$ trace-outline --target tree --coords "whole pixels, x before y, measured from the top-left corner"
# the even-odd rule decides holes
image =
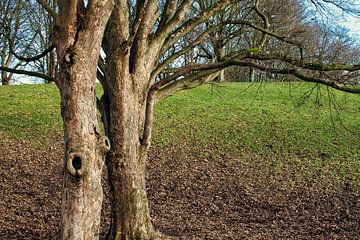
[[[8,50],[14,46],[15,41],[15,37],[20,27],[21,21],[21,11],[22,5],[20,1],[7,0],[0,3],[1,21],[1,33],[0,37],[1,41],[0,43],[1,53],[0,60],[1,58],[1,67],[9,67],[13,63],[12,61],[14,57],[12,53]],[[2,71],[1,81],[2,85],[9,85],[11,80],[13,76],[13,73],[9,72]],[[18,63],[13,66],[14,69],[18,68],[20,64]]]
[[[136,1],[114,0],[57,0],[57,8],[52,8],[50,3],[44,0],[37,0],[52,18],[54,22],[52,43],[56,48],[56,53],[59,69],[54,79],[60,91],[61,99],[61,112],[64,124],[65,155],[64,160],[64,179],[62,199],[62,239],[97,239],[100,221],[100,212],[103,196],[101,184],[101,173],[105,162],[107,167],[112,196],[112,208],[113,216],[109,239],[157,239],[162,237],[155,232],[151,223],[145,184],[145,167],[152,134],[153,110],[155,103],[171,95],[179,90],[197,86],[210,80],[222,69],[231,66],[253,67],[263,71],[280,74],[291,74],[305,81],[321,83],[348,92],[360,93],[360,88],[346,85],[331,78],[319,78],[307,73],[313,71],[323,71],[344,70],[352,72],[360,69],[360,65],[317,63],[306,61],[299,54],[295,57],[275,52],[263,52],[263,42],[271,36],[280,44],[292,44],[298,49],[304,48],[294,40],[270,30],[269,25],[269,17],[260,9],[259,0],[254,1],[252,10],[263,20],[261,25],[243,19],[233,18],[220,18],[209,27],[205,24],[209,19],[222,14],[225,9],[235,5],[241,6],[242,1],[236,0],[216,1],[200,9],[197,1],[185,0],[172,0],[160,1],[150,0]],[[182,61],[181,57],[208,40],[214,30],[227,25],[232,26],[245,26],[253,31],[261,32],[261,38],[256,47],[237,49],[221,57],[218,62],[196,62]],[[287,63],[284,68],[270,68],[253,62],[280,61]],[[105,94],[98,100],[95,93],[96,78],[101,82]],[[97,117],[97,107],[100,111],[104,132]],[[190,14],[194,9],[199,12],[197,16]],[[182,44],[185,40],[190,44],[186,45]],[[5,71],[17,71],[9,69]]]
[[[26,11],[26,21],[22,28],[27,30],[26,33],[27,35],[31,35],[31,40],[32,42],[31,47],[28,51],[24,51],[24,48],[20,48],[19,51],[13,52],[16,58],[21,61],[28,62],[35,71],[49,76],[54,77],[56,69],[56,60],[55,51],[52,45],[51,38],[51,34],[53,27],[53,21],[52,17],[48,15],[46,11],[35,1],[28,1],[25,11]],[[42,53],[43,49],[48,49],[48,51],[43,57],[36,59],[31,59],[32,56],[36,56]],[[50,4],[52,10],[56,8],[55,2]],[[24,36],[18,36],[18,39],[22,39],[21,42],[24,42]],[[52,82],[45,79],[46,83]],[[26,55],[26,58],[21,57]],[[33,61],[28,61],[30,59]]]
[[[51,39],[50,34],[52,27],[52,19],[41,6],[35,1],[7,0],[0,4],[1,20],[1,40],[0,44],[1,52],[1,69],[8,69],[19,70],[15,73],[27,73],[42,78],[47,82],[51,82],[55,73],[56,63],[54,47],[51,44]],[[2,71],[2,85],[7,85],[11,83],[14,71]],[[33,73],[25,69],[33,69]],[[55,8],[54,2],[51,7]]]

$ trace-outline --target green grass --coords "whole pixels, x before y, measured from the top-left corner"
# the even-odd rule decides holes
[[[56,86],[52,85],[21,85],[17,86],[0,86],[0,135],[3,140],[10,138],[20,140],[30,140],[36,143],[40,143],[45,139],[55,134],[61,134],[62,128],[62,122],[60,114],[60,98]]]
[[[312,179],[317,175],[324,181],[347,180],[359,183],[360,165],[360,118],[359,114],[360,106],[360,96],[335,92],[326,88],[310,84],[296,83],[280,83],[258,84],[233,83],[221,85],[208,85],[188,91],[180,92],[160,104],[156,110],[156,118],[154,142],[162,146],[181,145],[185,142],[190,146],[200,146],[200,149],[211,149],[211,154],[226,155],[243,162],[244,166],[259,164],[263,166],[252,168],[263,174],[274,174],[281,178],[286,175],[294,181]]]
[[[317,178],[323,181],[349,181],[360,184],[360,114],[360,96],[333,91],[313,84],[295,83],[272,83],[262,84],[232,83],[217,85],[207,85],[187,91],[181,91],[157,105],[155,111],[154,144],[164,149],[170,146],[196,151],[200,154],[210,154],[219,158],[225,155],[236,163],[245,165],[260,164],[261,168],[253,167],[261,174],[271,174],[278,178],[288,178],[294,182]],[[15,139],[31,141],[37,144],[55,135],[61,135],[62,125],[60,114],[58,91],[54,85],[27,85],[23,86],[0,86],[0,136],[2,140]]]

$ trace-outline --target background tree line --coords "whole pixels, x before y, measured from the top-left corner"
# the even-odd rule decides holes
[[[338,15],[331,19],[324,11],[330,11],[326,6],[320,3],[314,6],[300,0],[283,0],[279,1],[263,1],[259,5],[270,20],[271,30],[287,38],[295,41],[302,46],[302,58],[324,64],[329,63],[340,63],[355,64],[359,62],[360,50],[358,39],[336,21],[344,18],[343,14],[332,9]],[[51,18],[37,1],[6,0],[0,3],[1,23],[1,40],[0,44],[1,54],[1,67],[35,72],[37,79],[47,83],[52,82],[51,77],[54,77],[57,64],[55,51],[52,47],[51,34],[54,26]],[[253,31],[252,26],[232,26],[226,25],[210,32],[204,41],[179,57],[170,68],[196,62],[201,63],[219,62],[226,54],[245,48],[255,48],[261,37],[261,31]],[[225,70],[221,70],[214,81],[282,81],[297,80],[295,78],[277,74],[258,71],[251,67],[245,67],[234,66]],[[205,23],[204,28],[210,28],[215,26],[220,22],[236,18],[245,19],[258,25],[262,25],[261,20],[256,13],[252,11],[252,1],[240,1],[237,5],[222,10],[221,13],[209,19]],[[281,53],[293,57],[299,55],[299,49],[292,44],[278,44],[278,40],[271,38],[265,42],[263,47],[264,51]],[[195,1],[198,9],[194,8],[192,12],[188,14],[189,19],[216,2],[215,0],[207,0],[205,1]],[[173,54],[177,48],[182,48],[189,45],[196,37],[198,33],[189,34],[170,51],[165,54]],[[13,72],[1,71],[1,84],[6,85],[17,82]],[[359,81],[358,73],[337,72],[338,77],[351,81]],[[280,61],[262,64],[266,67],[284,67],[284,63]],[[347,13],[356,15],[356,9],[345,3],[343,8]],[[51,1],[50,6],[56,10],[56,1]],[[335,2],[335,7],[340,6]]]

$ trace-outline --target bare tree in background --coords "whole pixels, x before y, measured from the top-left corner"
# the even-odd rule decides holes
[[[40,4],[33,0],[29,1],[15,0],[7,0],[0,3],[1,21],[1,40],[0,44],[1,52],[1,67],[5,71],[1,71],[2,77],[2,85],[9,85],[13,79],[13,75],[14,71],[7,73],[6,69],[19,70],[15,73],[32,73],[37,77],[43,78],[47,82],[51,82],[55,74],[56,64],[55,48],[51,46],[51,33],[53,26],[52,17],[47,14]],[[55,8],[55,3],[52,3],[52,8]]]
[[[313,75],[318,72],[341,71],[354,72],[360,70],[360,65],[323,63],[309,61],[303,58],[300,52],[304,47],[295,39],[277,32],[271,28],[271,18],[264,10],[260,0],[251,1],[252,9],[258,17],[259,23],[238,17],[221,18],[227,8],[248,6],[249,1],[233,0],[214,1],[200,9],[198,1],[184,0],[161,0],[128,1],[122,0],[58,0],[55,9],[47,0],[37,0],[53,20],[54,27],[51,37],[52,43],[56,48],[56,56],[59,67],[54,78],[41,73],[40,77],[53,79],[59,88],[61,96],[61,112],[64,124],[65,155],[64,160],[64,178],[62,198],[62,239],[98,239],[101,207],[103,198],[101,182],[101,173],[106,160],[112,196],[112,224],[108,239],[155,239],[166,238],[159,235],[152,226],[146,193],[145,170],[152,133],[154,104],[180,90],[195,87],[211,80],[224,68],[232,66],[250,67],[270,73],[292,75],[304,81],[320,83],[347,92],[360,93],[360,88],[344,83],[341,79]],[[203,43],[210,40],[215,28],[226,27],[245,27],[250,31],[258,32],[260,37],[253,48],[238,48],[227,52],[215,62],[178,60],[195,48],[200,49]],[[276,51],[265,50],[265,43],[271,38],[276,45],[294,46],[299,52],[297,55]],[[96,99],[95,90],[97,77],[103,86],[104,94],[100,99]],[[285,63],[275,67],[265,64],[273,61]],[[40,73],[22,72],[2,68],[2,70],[35,75]],[[101,122],[97,116],[97,107],[101,113]],[[205,25],[212,19],[218,19],[210,25]],[[98,127],[102,122],[105,132]],[[101,47],[104,52],[99,59]],[[195,8],[197,15],[191,15]],[[317,4],[326,4],[319,0]]]
[[[1,67],[7,68],[12,67],[14,70],[20,66],[20,63],[13,63],[14,57],[10,50],[11,47],[14,47],[15,43],[15,37],[18,32],[19,31],[22,19],[21,18],[21,9],[23,4],[18,0],[5,0],[0,3],[1,22],[0,27],[1,25],[1,33],[0,37],[1,41],[0,43],[1,53],[0,60],[1,58]],[[2,85],[9,85],[13,76],[12,72],[1,71],[1,81]]]
[[[29,1],[26,11],[27,19],[26,23],[26,27],[28,30],[28,34],[32,35],[33,41],[31,51],[25,52],[20,50],[16,52],[18,56],[25,56],[28,58],[41,54],[43,50],[49,49],[48,53],[42,57],[35,60],[30,63],[35,71],[53,77],[55,76],[56,66],[56,57],[55,50],[52,46],[51,36],[52,30],[54,26],[52,17],[48,15],[45,9],[43,9],[41,5],[35,1]],[[50,6],[52,9],[56,9],[56,4],[54,0]],[[44,81],[48,83],[52,81],[46,80]],[[20,39],[22,38],[18,37]]]

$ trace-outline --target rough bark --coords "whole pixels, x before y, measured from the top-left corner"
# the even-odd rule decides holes
[[[109,137],[111,141],[112,148],[108,157],[108,172],[112,195],[112,204],[113,220],[111,230],[110,239],[157,239],[157,237],[151,223],[145,181],[145,168],[147,157],[147,147],[141,144],[139,137],[141,127],[144,120],[144,108],[146,99],[143,84],[148,77],[138,67],[136,73],[129,74],[129,53],[118,48],[115,49],[110,49],[110,53],[108,57],[109,65],[107,80],[108,80],[108,102],[110,111],[109,114]]]
[[[127,27],[127,21],[124,17],[123,8],[114,9],[106,29],[105,42],[111,43],[104,47],[107,57],[106,80],[103,84],[105,94],[102,100],[103,109],[107,111],[104,115],[107,119],[105,128],[109,137],[112,147],[107,158],[108,175],[112,196],[112,224],[109,239],[131,240],[136,239],[158,239],[151,223],[145,181],[145,169],[148,147],[141,144],[140,135],[145,120],[145,110],[149,81],[151,72],[147,69],[152,69],[156,58],[151,58],[151,51],[148,51],[148,34],[154,21],[152,16],[148,16],[149,12],[153,13],[156,9],[156,2],[152,1],[148,3],[144,2],[147,12],[145,16],[140,10],[138,20],[145,22],[130,33]],[[137,22],[133,24],[137,26],[141,22]]]
[[[107,137],[100,133],[97,116],[95,91],[96,83],[96,71],[102,38],[107,20],[110,15],[112,6],[111,1],[93,1],[86,12],[78,6],[70,6],[64,14],[68,19],[62,18],[62,22],[57,22],[56,31],[53,37],[57,48],[58,61],[60,65],[60,72],[55,78],[61,94],[61,109],[64,125],[65,156],[64,161],[64,177],[62,199],[62,239],[70,240],[81,239],[85,240],[98,239],[99,235],[101,208],[103,197],[101,182],[101,174],[105,156],[110,147],[110,143]],[[88,15],[86,20],[82,18],[84,14]]]
[[[84,57],[77,51],[77,63],[70,67],[67,77],[69,84],[61,88],[62,112],[65,135],[64,137],[65,143],[64,182],[62,200],[62,239],[97,239],[99,230],[101,209],[103,196],[101,184],[101,174],[104,161],[103,158],[110,145],[106,137],[100,134],[98,124],[96,113],[95,96],[95,78],[89,65]]]
[[[111,11],[111,0],[105,1],[96,0],[88,1],[76,1],[58,0],[59,17],[47,6],[46,1],[37,0],[56,20],[53,39],[56,46],[60,67],[60,73],[56,78],[56,82],[60,89],[65,143],[64,180],[62,219],[63,239],[98,239],[102,197],[101,175],[105,154],[110,150],[107,160],[109,181],[112,195],[112,223],[109,239],[125,240],[140,239],[159,239],[151,224],[148,201],[146,194],[145,171],[148,149],[150,142],[152,117],[150,114],[156,97],[167,96],[178,90],[196,86],[214,79],[218,74],[218,80],[223,81],[223,68],[235,65],[255,68],[282,74],[292,74],[306,81],[315,81],[332,86],[333,82],[312,79],[303,75],[296,69],[266,69],[262,66],[246,60],[254,58],[258,50],[238,51],[233,57],[226,57],[224,50],[225,42],[214,42],[214,62],[207,64],[189,64],[164,77],[155,83],[155,78],[170,61],[151,74],[162,55],[191,31],[215,14],[227,7],[234,0],[218,1],[189,21],[186,20],[186,11],[192,4],[192,0],[185,0],[179,5],[175,1],[171,4],[167,1],[167,6],[179,7],[178,11],[167,9],[165,14],[161,15],[155,0],[136,1],[116,0],[116,7]],[[95,84],[100,46],[102,41],[106,55],[100,75],[104,90],[104,95],[99,102],[102,107],[106,133],[109,139],[99,132],[96,110]],[[267,18],[258,8],[259,1],[255,1],[255,11],[264,22],[264,27],[259,27],[244,21],[225,21],[229,24],[239,24],[248,26],[263,33],[255,49],[260,49],[266,43],[266,34],[287,42],[291,42],[270,31]],[[205,39],[206,31],[202,40],[195,40],[192,47],[180,54],[184,54]],[[154,32],[156,21],[162,16],[158,29]],[[102,34],[107,23],[106,38],[102,39]],[[132,12],[134,16],[130,16],[129,7],[135,7]],[[110,23],[106,22],[111,12]],[[140,136],[142,130],[144,134],[141,140]],[[245,52],[252,52],[248,57]],[[303,62],[293,62],[299,65]]]

